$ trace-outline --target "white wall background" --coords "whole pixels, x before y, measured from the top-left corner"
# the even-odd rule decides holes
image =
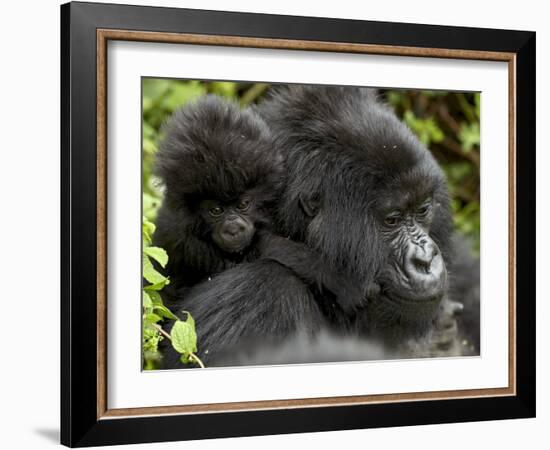
[[[2,5],[0,95],[0,153],[2,209],[3,302],[1,335],[3,340],[0,368],[0,445],[4,448],[22,448],[39,449],[57,445],[59,414],[59,336],[59,87],[59,0],[28,0],[24,2],[6,2]],[[550,268],[546,255],[550,252],[550,238],[543,234],[550,219],[544,194],[550,192],[550,177],[544,174],[550,166],[550,139],[542,133],[550,115],[541,109],[550,103],[548,83],[542,81],[550,79],[550,31],[545,3],[535,0],[488,2],[469,0],[446,2],[435,0],[390,0],[383,2],[282,0],[273,1],[235,0],[145,1],[133,0],[129,3],[225,10],[468,26],[532,30],[537,31],[537,129],[537,192],[537,277],[541,282]],[[549,443],[550,411],[550,353],[545,343],[550,342],[550,328],[543,322],[550,312],[550,288],[539,283],[537,287],[538,329],[538,406],[537,419],[292,435],[132,446],[127,448],[156,448],[219,449],[342,448],[415,448],[445,450],[489,447],[494,449],[545,448]]]

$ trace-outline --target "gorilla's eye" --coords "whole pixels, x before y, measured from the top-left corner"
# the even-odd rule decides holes
[[[396,213],[395,213],[385,217],[384,222],[386,225],[390,226],[394,226],[398,224],[401,218],[401,215]]]
[[[237,205],[237,208],[242,211],[246,211],[249,208],[250,204],[250,200],[248,199],[241,199]]]
[[[429,212],[431,208],[431,205],[429,204],[425,204],[418,209],[416,213],[418,217],[425,217]]]
[[[210,207],[209,212],[210,214],[215,217],[220,216],[223,214],[224,210],[221,206],[216,206],[211,208]]]

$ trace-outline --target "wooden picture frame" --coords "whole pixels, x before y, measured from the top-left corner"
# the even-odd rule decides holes
[[[61,442],[69,446],[83,446],[336,430],[360,428],[534,417],[535,411],[535,33],[529,32],[359,21],[85,3],[72,3],[61,6],[61,120],[61,194],[62,210],[61,248],[62,298],[61,327],[62,356],[61,367]],[[509,66],[509,275],[509,382],[506,388],[262,401],[124,409],[109,409],[106,398],[106,350],[107,334],[106,319],[107,227],[106,100],[107,42],[111,40],[135,41],[332,52],[503,61]]]

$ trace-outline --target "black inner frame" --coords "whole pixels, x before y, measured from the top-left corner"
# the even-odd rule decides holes
[[[89,3],[69,3],[61,6],[61,299],[61,443],[70,446],[85,446],[306,432],[533,417],[535,413],[535,53],[535,36],[533,32],[271,15]],[[505,52],[516,53],[516,274],[516,349],[516,373],[517,395],[510,396],[288,409],[105,419],[97,419],[97,340],[96,318],[97,312],[96,143],[96,32],[98,28],[354,43]]]

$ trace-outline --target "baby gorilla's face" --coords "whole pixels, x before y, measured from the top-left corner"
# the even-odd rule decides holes
[[[254,206],[251,198],[247,196],[244,196],[232,202],[223,202],[212,199],[203,200],[200,204],[200,212],[205,222],[209,227],[211,237],[214,243],[222,250],[228,253],[237,253],[243,251],[251,242],[255,232],[255,228],[253,220],[254,214]]]

